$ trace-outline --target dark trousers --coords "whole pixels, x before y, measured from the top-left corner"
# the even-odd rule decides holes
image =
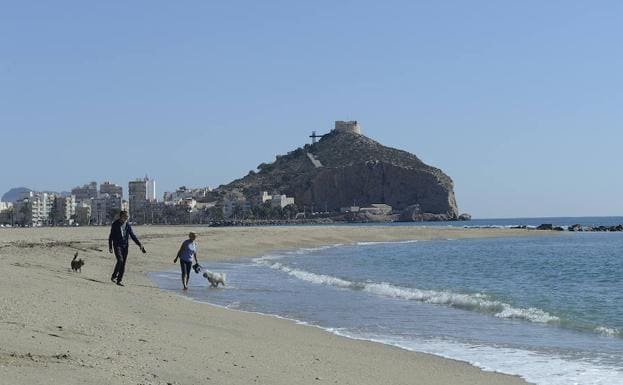
[[[192,261],[185,261],[181,259],[180,260],[180,265],[181,269],[182,277],[187,276],[189,277],[192,266]]]
[[[126,262],[128,254],[128,245],[114,245],[113,249],[114,249],[115,256],[117,261],[111,279],[120,282],[122,281],[125,269]]]

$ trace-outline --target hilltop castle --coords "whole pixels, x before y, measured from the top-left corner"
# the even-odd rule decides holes
[[[360,135],[362,134],[361,129],[357,121],[335,121],[335,126],[334,131],[341,132],[347,132],[354,133]]]

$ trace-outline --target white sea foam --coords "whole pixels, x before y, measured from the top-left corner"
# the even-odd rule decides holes
[[[343,244],[337,244],[327,245],[315,247],[300,248],[296,250],[292,251],[292,253],[297,254],[307,254],[311,252],[326,250],[338,247],[343,246]]]
[[[504,309],[494,315],[499,318],[522,319],[527,320],[538,323],[556,323],[560,321],[559,317],[554,316],[540,309],[532,307],[526,309],[522,308],[514,308],[509,305],[503,303]]]
[[[346,288],[351,287],[353,283],[339,278],[327,275],[317,274],[296,269],[291,268],[284,265],[280,263],[276,263],[269,265],[270,268],[283,271],[290,275],[302,280],[313,283],[333,286]]]
[[[263,261],[271,261],[285,258],[294,255],[298,255],[307,254],[318,251],[326,250],[338,247],[343,246],[343,244],[334,244],[330,245],[326,245],[317,247],[301,248],[294,250],[287,251],[283,251],[278,254],[270,254],[258,257],[252,259],[253,262],[262,264]]]
[[[518,375],[527,381],[539,385],[623,385],[623,375],[619,369],[611,366],[579,359],[569,359],[550,353],[541,353],[527,350],[503,347],[495,347],[483,345],[475,345],[439,339],[416,340],[412,339],[407,340],[392,336],[364,336],[343,329],[339,330],[331,330],[333,333],[351,338],[368,340],[393,345],[409,350],[428,353],[451,359],[467,362],[484,370],[514,375]]]
[[[551,315],[546,312],[539,309],[533,308],[524,309],[520,308],[515,308],[508,304],[491,299],[487,296],[479,293],[471,294],[456,293],[451,291],[423,290],[421,289],[400,287],[387,283],[372,283],[365,285],[364,290],[379,295],[417,301],[434,304],[447,305],[458,308],[494,314],[497,318],[521,319],[533,322],[542,323],[547,323],[558,322],[559,318]]]
[[[597,357],[591,358],[571,358],[551,351],[539,352],[501,346],[490,346],[465,343],[440,338],[420,339],[412,335],[405,337],[394,335],[388,330],[389,336],[383,331],[378,334],[364,334],[343,328],[329,328],[323,328],[338,335],[357,339],[370,340],[403,348],[409,350],[433,354],[443,357],[467,362],[484,370],[517,375],[532,383],[539,385],[623,385],[623,373],[619,365],[615,367],[608,365]],[[378,295],[417,300],[456,306],[445,302],[452,301],[468,306],[483,304],[485,300],[498,305],[502,302],[492,301],[484,294],[464,294],[445,291],[423,290],[397,286],[386,283],[358,283],[327,275],[317,274],[290,267],[270,259],[260,260],[259,265],[270,267],[304,280],[318,284],[333,285],[356,290],[367,290]],[[608,335],[618,330],[599,326],[596,331]],[[240,310],[240,302],[232,302],[227,308]],[[309,325],[305,322],[280,316],[272,315],[277,318],[289,319],[300,324]],[[159,274],[155,277],[164,278],[164,274]],[[489,308],[496,312],[496,306]],[[503,306],[499,312],[505,310]]]
[[[357,242],[356,245],[359,246],[384,245],[382,244],[404,244],[415,243],[419,241],[417,240],[406,240],[402,241],[380,241],[372,242],[374,241],[366,242]]]
[[[621,334],[620,330],[616,328],[612,328],[603,326],[599,326],[594,329],[595,332],[602,335],[607,336],[615,337],[616,336],[620,336]]]
[[[287,257],[287,255],[278,254],[276,255],[266,255],[252,259],[252,261],[258,264],[265,264],[265,262],[270,261],[281,259]]]
[[[289,267],[281,263],[274,263],[264,260],[259,262],[273,269],[282,271],[299,279],[315,284],[326,285],[357,290],[362,290],[380,296],[419,301],[426,303],[451,306],[457,308],[491,314],[499,318],[520,319],[537,323],[553,323],[558,322],[559,318],[537,308],[515,308],[503,302],[490,299],[487,295],[478,293],[470,294],[458,293],[450,291],[427,290],[415,288],[402,287],[386,283],[355,282],[328,275],[314,273]]]

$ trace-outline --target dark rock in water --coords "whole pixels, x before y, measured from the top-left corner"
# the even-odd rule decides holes
[[[399,221],[403,222],[407,222],[418,221],[418,216],[421,215],[420,208],[421,207],[417,204],[413,205],[411,205],[405,208],[400,214]]]
[[[623,225],[619,224],[621,225],[611,226],[599,226],[593,229],[595,231],[601,231],[616,232],[623,231]]]
[[[447,221],[454,219],[445,214],[423,213],[419,213],[419,205],[413,205],[404,209],[400,214],[398,221],[403,222],[426,222]]]
[[[541,224],[535,229],[540,230],[553,230],[553,225],[551,224]]]
[[[514,229],[525,229],[528,227],[525,225],[518,225],[516,226],[512,226],[509,228]]]
[[[569,231],[573,231],[596,232],[619,232],[623,231],[623,224],[618,224],[620,225],[612,226],[605,226],[603,225],[591,227],[590,226],[584,227],[578,227],[580,226],[578,225],[573,225],[569,227]]]
[[[459,221],[469,221],[473,218],[472,217],[471,215],[467,213],[462,213],[464,214],[460,214],[458,218]]]
[[[431,221],[435,222],[440,221],[449,221],[454,219],[452,218],[446,214],[444,214],[422,213],[424,214],[421,214],[421,221]]]
[[[556,231],[564,231],[564,228],[560,227],[561,226],[559,226],[553,227],[553,230]]]
[[[583,229],[581,225],[579,224],[574,224],[570,226],[569,225],[568,230],[573,232],[578,231],[583,231]]]
[[[342,215],[331,218],[335,221],[341,221],[353,223],[375,223],[392,222],[396,221],[397,217],[396,215],[384,215],[374,214],[367,212],[349,212]]]

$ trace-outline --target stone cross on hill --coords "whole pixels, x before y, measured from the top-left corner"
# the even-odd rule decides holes
[[[317,136],[316,131],[312,131],[312,135],[308,136],[311,138],[312,138],[312,144],[315,144],[317,140],[315,139],[320,138],[321,138],[325,135],[318,135]]]

